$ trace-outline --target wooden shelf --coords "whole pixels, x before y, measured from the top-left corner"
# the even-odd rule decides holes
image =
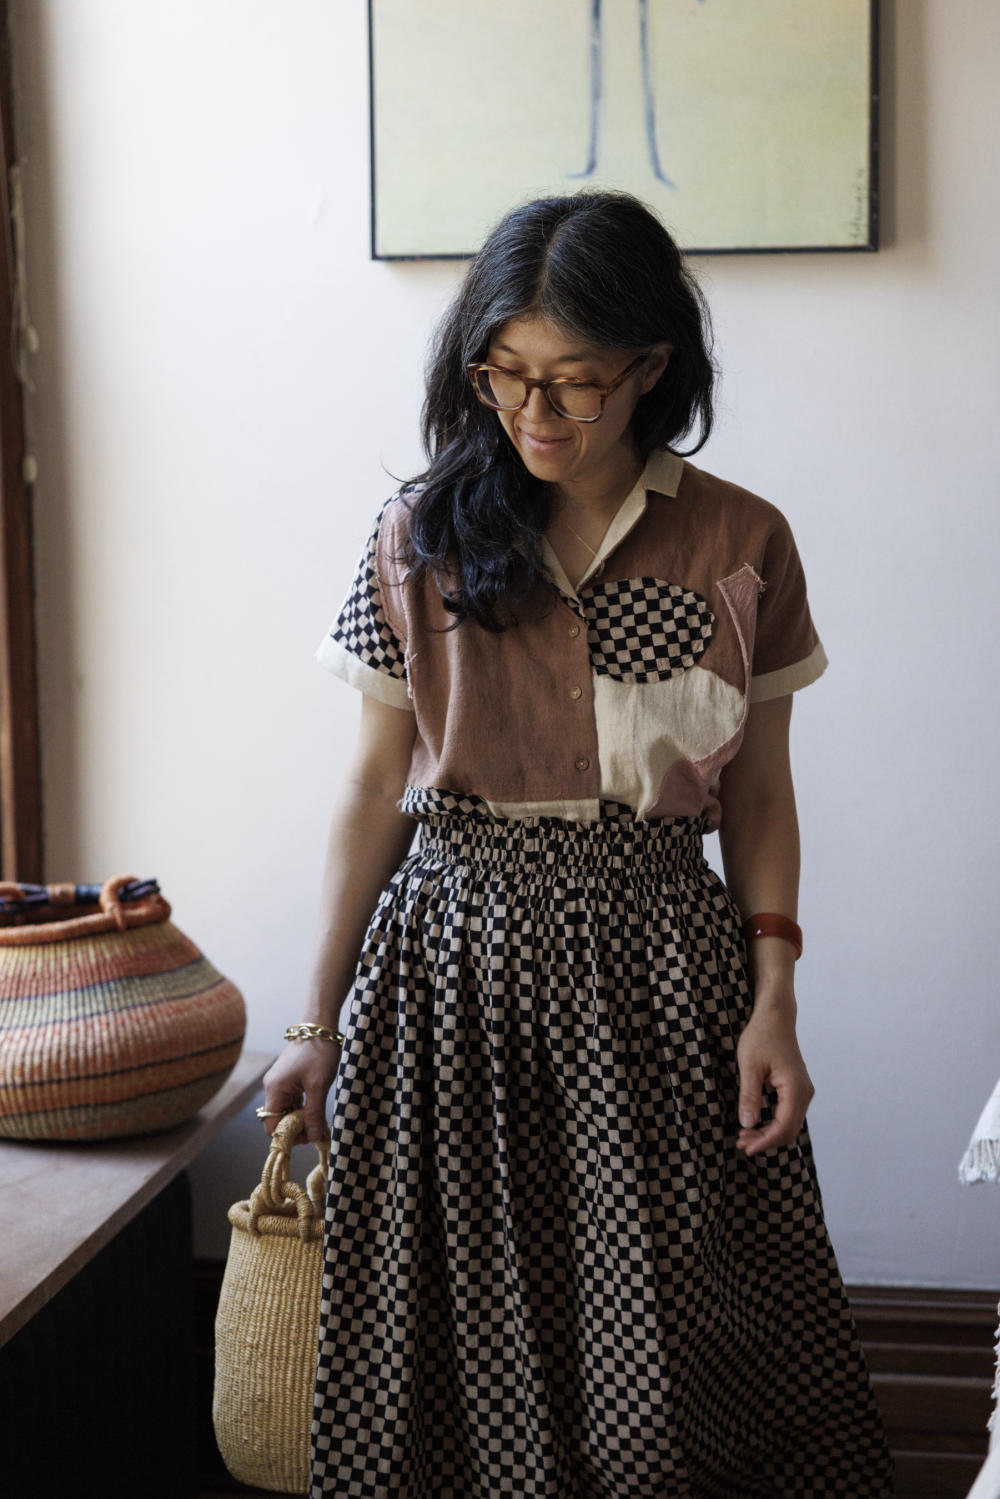
[[[0,1285],[0,1343],[1,1347],[221,1132],[227,1123],[253,1099],[273,1058],[266,1054],[245,1051],[222,1088],[194,1119],[170,1131],[115,1141],[89,1143],[0,1142],[0,1200],[4,1205],[4,1265]]]

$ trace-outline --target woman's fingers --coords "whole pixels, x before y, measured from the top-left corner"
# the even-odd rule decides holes
[[[299,1138],[318,1142],[329,1137],[325,1113],[327,1096],[339,1064],[340,1048],[336,1042],[317,1041],[291,1042],[263,1078],[265,1097],[263,1125],[268,1136],[273,1134],[282,1114],[301,1107],[305,1115],[304,1134]]]
[[[741,1035],[737,1050],[740,1085],[738,1109],[740,1129],[737,1138],[737,1147],[749,1156],[792,1144],[801,1129],[814,1089],[794,1035],[794,1024],[785,1015],[766,1009],[754,1012]],[[765,1124],[760,1123],[765,1088],[776,1098],[774,1114]]]
[[[329,1138],[329,1130],[326,1119],[326,1104],[327,1088],[321,1093],[314,1092],[307,1096],[304,1112],[305,1120],[305,1133],[308,1141],[318,1143]]]
[[[264,1076],[264,1109],[266,1117],[261,1121],[267,1134],[272,1135],[282,1115],[301,1106],[303,1088],[300,1080],[289,1076],[281,1067],[282,1057]]]
[[[753,1129],[759,1121],[762,1103],[764,1072],[760,1067],[748,1065],[741,1069],[738,1113],[741,1127],[745,1130]]]
[[[743,1120],[742,1088],[740,1111],[741,1127],[737,1140],[737,1148],[749,1156],[792,1144],[802,1128],[808,1106],[815,1091],[807,1075],[790,1079],[772,1081],[777,1099],[773,1118],[761,1127],[745,1126]]]
[[[262,1119],[266,1133],[271,1136],[283,1115],[302,1106],[302,1092],[288,1089],[272,1090],[265,1087],[265,1095],[264,1110],[268,1116]]]

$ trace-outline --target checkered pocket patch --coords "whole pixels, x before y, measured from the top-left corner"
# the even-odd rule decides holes
[[[580,591],[588,624],[588,641],[594,671],[623,681],[642,682],[666,680],[691,668],[705,651],[711,639],[715,618],[705,599],[693,591],[652,578],[637,578],[612,582]]]

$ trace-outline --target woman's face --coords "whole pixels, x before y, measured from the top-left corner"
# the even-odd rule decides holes
[[[497,411],[497,417],[528,470],[539,479],[565,489],[568,497],[575,489],[615,487],[632,479],[636,458],[630,427],[632,415],[640,396],[656,384],[669,358],[669,344],[657,345],[630,376],[607,397],[602,417],[590,423],[576,422],[557,413],[542,390],[531,389],[527,403],[518,411]],[[509,321],[492,340],[485,361],[538,380],[566,376],[607,386],[636,358],[638,350],[608,350],[586,342],[540,317],[530,316]]]

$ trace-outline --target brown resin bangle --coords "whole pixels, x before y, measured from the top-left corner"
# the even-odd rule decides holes
[[[760,913],[746,919],[743,925],[744,936],[748,942],[756,938],[776,937],[786,941],[793,945],[796,951],[796,960],[801,957],[803,948],[802,930],[799,925],[786,916],[776,913]]]
[[[308,1022],[302,1022],[287,1027],[283,1038],[288,1041],[300,1039],[319,1039],[327,1041],[335,1041],[341,1045],[344,1045],[344,1036],[339,1032],[325,1026]]]

